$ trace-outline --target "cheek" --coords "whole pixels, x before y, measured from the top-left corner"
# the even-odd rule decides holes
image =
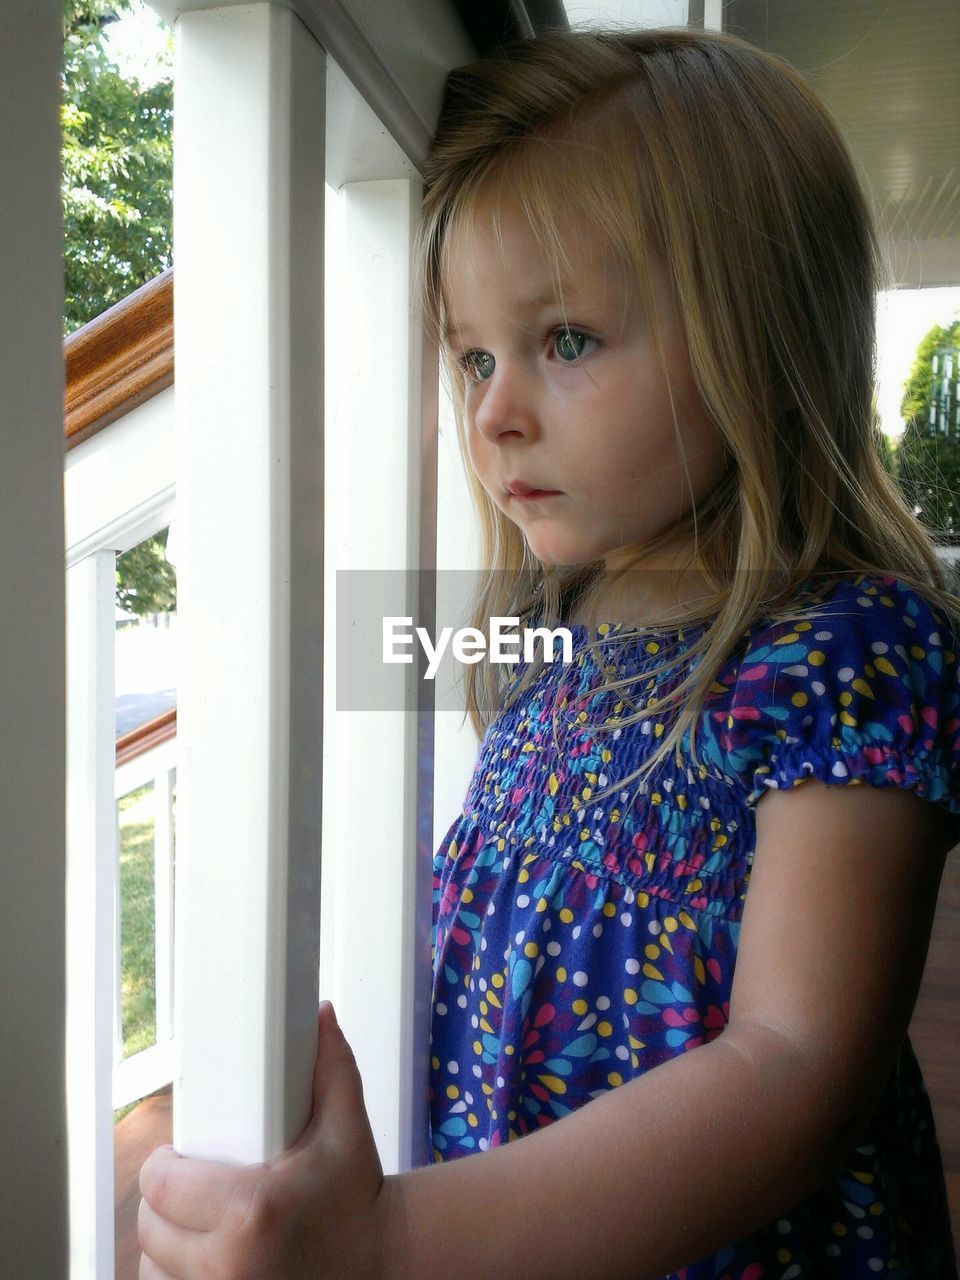
[[[665,387],[662,392],[661,405],[663,429],[659,433],[661,446],[675,459],[680,460],[680,450],[677,439],[678,433],[691,475],[711,475],[716,471],[717,460],[726,454],[722,433],[707,411],[689,369],[679,373],[673,383],[673,408],[676,413],[677,429],[674,425],[669,395]],[[679,352],[676,357],[677,368],[683,370],[684,360]]]
[[[475,429],[467,426],[465,433],[467,452],[470,463],[475,470],[479,471],[483,462],[483,441]]]
[[[661,404],[655,398],[633,412],[623,415],[616,431],[612,431],[605,441],[601,442],[602,470],[613,484],[623,483],[625,479],[675,465],[678,459],[677,440],[668,402]]]
[[[720,482],[728,467],[730,458],[721,433],[711,421],[703,419],[691,424],[684,436],[684,448],[686,456],[693,501],[699,504],[709,495]]]
[[[468,428],[466,432],[466,440],[468,459],[470,466],[484,487],[489,493],[493,485],[493,478],[495,474],[493,463],[494,450],[488,441],[477,430]]]
[[[711,472],[716,469],[717,461],[726,457],[726,447],[722,432],[709,415],[698,396],[692,395],[681,407],[685,424],[683,433],[684,443],[691,460],[703,458],[698,465]]]

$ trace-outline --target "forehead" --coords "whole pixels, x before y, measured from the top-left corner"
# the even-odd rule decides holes
[[[629,307],[638,295],[636,271],[582,216],[569,212],[534,222],[516,199],[492,200],[487,198],[453,223],[445,238],[441,263],[441,279],[447,332],[468,326],[471,315],[497,307],[517,316],[555,304],[563,307],[582,306],[604,309]]]

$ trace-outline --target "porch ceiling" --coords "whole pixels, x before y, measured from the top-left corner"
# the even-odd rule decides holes
[[[724,29],[785,58],[802,73],[825,100],[847,140],[878,213],[896,287],[960,286],[960,10],[957,0],[723,0]],[[471,42],[481,47],[507,33],[558,24],[559,0],[275,0],[294,9],[352,73],[351,52],[363,45],[369,50],[356,65],[362,69],[371,59],[383,67],[371,79],[375,109],[393,102],[391,117],[413,159],[421,159],[439,100],[443,71],[440,50],[457,45],[456,60],[463,60]],[[212,0],[147,0],[169,22],[186,10],[208,7]],[[624,8],[611,0],[609,7],[613,26]],[[436,39],[438,26],[447,28],[444,42]],[[691,11],[702,10],[703,0],[692,0]]]
[[[956,0],[756,0],[727,0],[724,6],[724,29],[781,56],[798,69],[828,104],[853,153],[879,213],[882,232],[891,249],[895,284],[904,288],[960,285],[960,6]]]

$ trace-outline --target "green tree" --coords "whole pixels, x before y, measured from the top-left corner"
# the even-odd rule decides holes
[[[62,187],[65,237],[65,335],[74,331],[171,265],[172,187],[172,81],[169,75],[148,88],[122,74],[105,47],[105,30],[121,13],[132,10],[131,0],[64,0],[64,50],[62,120],[63,143]],[[168,42],[166,65],[173,61]]]
[[[64,0],[64,42],[62,118],[62,189],[65,241],[65,296],[64,335],[74,331],[171,265],[172,187],[172,46],[168,39],[165,60],[167,75],[148,88],[122,73],[109,56],[104,35],[112,22],[133,8],[132,0]],[[117,558],[117,605],[138,616],[176,610],[176,574],[165,556],[167,530]]]
[[[173,565],[166,559],[167,529],[139,544],[117,558],[117,580],[116,603],[125,611],[139,616],[176,611],[176,574]]]
[[[960,533],[960,433],[953,427],[951,435],[929,435],[930,407],[935,380],[932,369],[932,358],[940,348],[960,347],[960,318],[945,326],[935,325],[922,340],[905,386],[901,409],[906,426],[897,451],[897,476],[904,494],[925,526],[936,532]]]

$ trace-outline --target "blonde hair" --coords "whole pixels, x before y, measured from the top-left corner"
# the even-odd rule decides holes
[[[470,228],[482,199],[498,210],[509,191],[560,275],[568,264],[558,224],[576,216],[606,241],[649,295],[651,250],[666,264],[698,391],[729,450],[731,464],[710,498],[676,526],[636,550],[635,564],[685,528],[693,534],[697,564],[710,589],[685,622],[709,622],[687,653],[700,659],[682,682],[638,711],[637,719],[680,707],[671,729],[633,777],[645,778],[673,748],[679,765],[685,731],[696,764],[695,725],[723,662],[756,619],[795,620],[803,617],[801,583],[815,573],[893,574],[960,619],[960,598],[950,592],[931,540],[884,469],[873,403],[876,293],[883,275],[875,231],[849,155],[825,107],[791,66],[733,36],[683,29],[634,32],[571,31],[515,43],[451,73],[428,169],[419,254],[424,308],[440,335],[445,328],[444,265],[452,232]],[[474,626],[494,615],[559,622],[565,605],[615,581],[600,564],[548,568],[533,556],[519,530],[494,504],[466,463],[479,518],[485,571],[472,605]],[[477,734],[539,674],[535,663],[519,683],[499,665],[479,664],[466,669],[466,707]],[[461,448],[466,461],[462,370],[448,360]],[[654,342],[669,385],[670,372],[651,308]],[[683,655],[669,656],[643,676],[672,668]],[[627,688],[630,677],[603,687]]]

